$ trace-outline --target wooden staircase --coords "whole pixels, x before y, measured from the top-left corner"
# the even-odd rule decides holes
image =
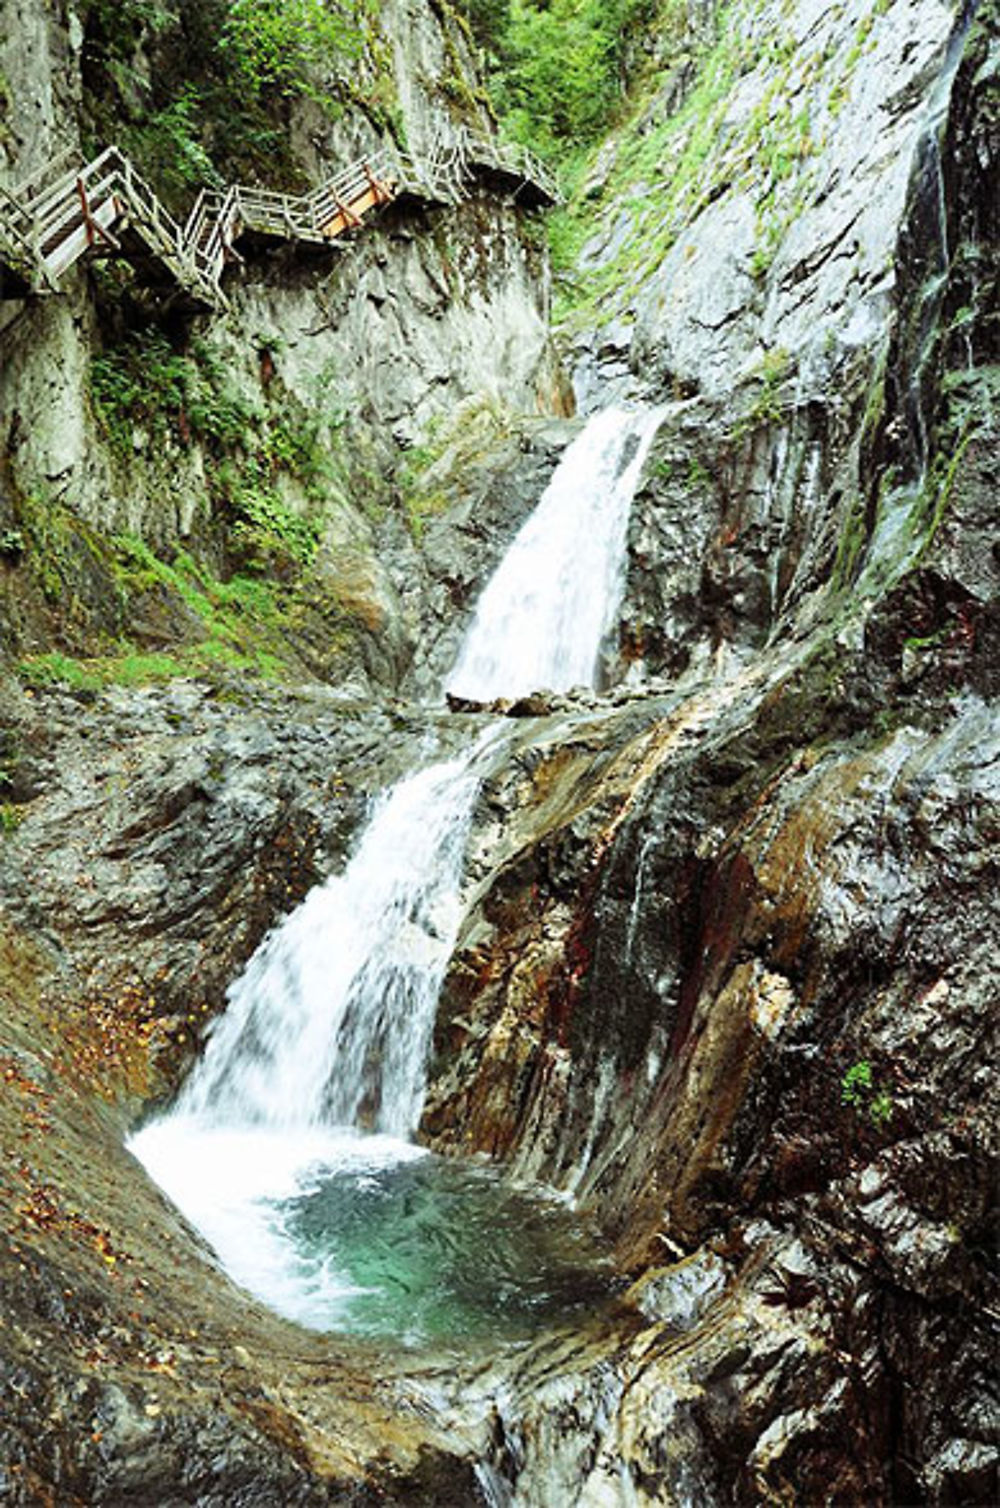
[[[554,176],[531,154],[462,128],[438,137],[421,157],[385,149],[344,169],[309,195],[289,195],[241,185],[201,192],[182,227],[118,147],[109,147],[89,164],[71,151],[49,161],[40,172],[9,191],[0,188],[0,300],[54,292],[62,275],[82,257],[118,257],[131,263],[139,280],[194,311],[226,306],[221,280],[227,264],[243,261],[236,243],[281,242],[324,247],[360,225],[368,213],[403,198],[431,205],[455,204],[467,197],[477,182],[534,208],[559,201]]]

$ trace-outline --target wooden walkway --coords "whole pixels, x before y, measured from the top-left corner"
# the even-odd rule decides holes
[[[360,225],[369,212],[401,199],[443,205],[459,203],[478,181],[534,208],[559,201],[554,176],[527,150],[505,146],[464,128],[442,137],[420,158],[386,149],[351,165],[308,195],[289,195],[235,184],[224,191],[203,190],[183,226],[174,219],[122,151],[110,146],[89,164],[70,151],[52,160],[37,174],[10,191],[0,188],[0,299],[18,299],[56,291],[60,277],[82,257],[117,257],[130,261],[139,280],[194,310],[225,307],[221,278],[227,264],[243,261],[237,245],[256,239],[324,247]]]

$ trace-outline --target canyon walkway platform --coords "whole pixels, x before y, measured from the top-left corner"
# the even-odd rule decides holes
[[[124,153],[112,145],[88,163],[72,150],[48,161],[40,171],[11,190],[0,189],[0,299],[18,299],[57,291],[59,280],[80,258],[112,257],[129,261],[139,281],[195,311],[226,307],[221,277],[228,264],[241,262],[240,244],[251,240],[325,247],[359,226],[374,211],[405,198],[428,205],[457,205],[479,183],[531,207],[546,207],[559,201],[554,175],[531,153],[462,127],[442,135],[420,156],[385,148],[346,167],[310,193],[297,196],[244,185],[202,190],[184,224],[178,223]]]

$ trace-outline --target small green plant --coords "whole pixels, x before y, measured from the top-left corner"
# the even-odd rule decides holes
[[[879,1090],[871,1099],[868,1106],[868,1115],[873,1124],[880,1129],[887,1125],[892,1118],[894,1111],[892,1096],[886,1090]]]
[[[748,408],[737,423],[734,432],[739,439],[755,428],[779,422],[782,416],[784,386],[793,369],[794,359],[783,347],[775,347],[767,352],[752,371],[751,378],[756,384],[756,392]]]
[[[253,571],[277,566],[283,574],[307,565],[313,557],[321,531],[318,513],[338,488],[337,459],[330,446],[338,446],[342,417],[323,419],[272,386],[269,397],[256,398],[236,386],[219,353],[203,341],[194,340],[189,351],[177,351],[160,331],[149,330],[135,334],[91,362],[91,394],[97,419],[117,456],[125,460],[139,431],[156,445],[188,446],[199,442],[204,452],[209,491],[229,523],[230,541],[239,560]],[[309,514],[298,512],[284,500],[279,483],[280,476],[298,482],[309,504]]]
[[[9,528],[0,531],[0,557],[12,561],[18,560],[25,552],[27,548],[27,543],[23,530],[16,528]]]
[[[23,811],[21,807],[11,802],[2,802],[0,806],[0,834],[9,835],[16,831],[23,819]]]
[[[864,1103],[866,1097],[871,1091],[873,1079],[871,1064],[866,1060],[861,1060],[850,1067],[843,1076],[841,1083],[841,1103],[855,1107]]]
[[[841,1080],[841,1103],[852,1108],[859,1117],[865,1118],[878,1130],[884,1129],[892,1119],[895,1109],[891,1092],[877,1085],[871,1063],[867,1060],[860,1060],[847,1069]]]

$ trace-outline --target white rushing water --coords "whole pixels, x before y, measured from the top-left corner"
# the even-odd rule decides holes
[[[322,884],[267,937],[229,992],[229,1003],[172,1111],[131,1138],[130,1149],[208,1239],[231,1275],[282,1314],[323,1329],[347,1322],[350,1306],[394,1285],[404,1292],[421,1261],[434,1274],[445,1253],[417,1251],[403,1276],[391,1269],[391,1257],[451,1194],[411,1168],[424,1154],[408,1140],[420,1120],[438,994],[461,921],[460,886],[471,815],[483,771],[502,735],[491,728],[464,755],[409,774],[380,799],[345,871]],[[569,450],[533,516],[521,531],[486,591],[451,684],[478,698],[591,681],[602,639],[617,609],[629,505],[660,415],[612,410],[596,417]],[[394,1201],[399,1213],[365,1250],[356,1212],[371,1203],[376,1226]],[[353,1274],[372,1274],[369,1288]]]
[[[517,697],[540,689],[560,691],[594,684],[602,644],[617,614],[622,595],[628,523],[632,499],[664,411],[611,409],[598,412],[566,451],[536,509],[525,522],[478,601],[471,627],[444,689],[452,695],[478,701]]]
[[[426,1058],[438,993],[460,922],[459,884],[471,811],[479,783],[476,760],[481,744],[469,755],[427,768],[400,781],[380,800],[346,871],[318,887],[260,947],[230,992],[228,1007],[178,1102],[178,1110],[217,1125],[243,1123],[280,1128],[360,1125],[401,1137],[415,1129],[422,1107]]]
[[[306,1261],[283,1228],[282,1206],[336,1175],[368,1179],[423,1154],[405,1140],[419,1120],[437,996],[461,918],[459,891],[468,828],[480,778],[479,759],[495,736],[488,733],[463,757],[426,768],[400,781],[380,800],[345,872],[318,887],[263,943],[229,993],[229,1004],[172,1111],[134,1136],[129,1147],[211,1243],[230,1274],[287,1317],[324,1328],[337,1324],[359,1286],[327,1260]]]

